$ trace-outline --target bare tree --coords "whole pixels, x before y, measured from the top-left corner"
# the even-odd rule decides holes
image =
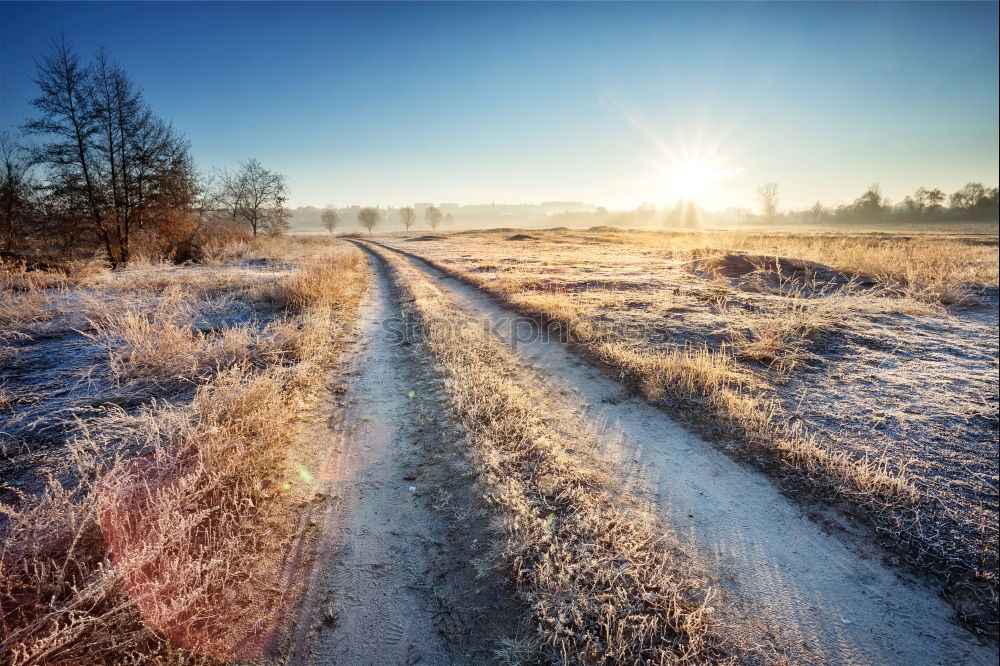
[[[102,218],[93,171],[93,145],[98,129],[88,96],[90,70],[82,64],[63,34],[58,40],[53,39],[50,53],[42,56],[35,81],[41,94],[30,102],[42,115],[26,123],[25,130],[28,134],[50,136],[51,140],[36,149],[34,159],[50,167],[51,194],[65,202],[70,214],[87,221],[99,235],[110,260],[115,263],[109,236],[101,234]]]
[[[820,201],[816,201],[808,210],[810,216],[813,223],[817,223],[824,216],[826,212],[824,207]]]
[[[881,215],[885,212],[889,205],[888,201],[882,194],[879,183],[873,183],[869,187],[862,195],[855,200],[853,207],[858,214],[868,217],[876,217]]]
[[[939,207],[945,199],[945,195],[939,188],[934,188],[934,189],[927,191],[925,195],[928,206],[933,209]]]
[[[217,172],[215,184],[217,188],[210,198],[213,205],[226,214],[233,223],[239,221],[245,194],[242,179],[242,170],[232,171],[228,169],[222,169]]]
[[[399,211],[400,220],[407,232],[416,221],[416,214],[413,207],[402,207]]]
[[[950,195],[949,200],[950,208],[966,210],[974,208],[980,201],[986,197],[986,188],[980,183],[969,182],[963,188]]]
[[[367,229],[370,235],[371,235],[373,228],[381,221],[381,212],[378,208],[366,207],[360,210],[358,214],[358,221],[360,225]]]
[[[230,214],[234,221],[244,221],[249,225],[255,237],[261,232],[280,233],[285,229],[289,215],[284,205],[287,199],[287,186],[285,176],[265,168],[254,158],[241,163],[239,169],[234,173],[224,171],[221,177],[222,191],[220,199],[222,205]]]
[[[761,207],[762,213],[766,218],[772,218],[777,214],[778,196],[778,187],[777,183],[770,182],[762,185],[756,189],[757,199]]]
[[[137,86],[120,66],[109,61],[102,49],[98,53],[92,72],[94,114],[100,129],[95,144],[98,156],[97,167],[105,205],[104,225],[111,235],[120,263],[127,263],[130,257],[130,240],[134,230],[151,224],[171,235],[173,231],[166,228],[191,211],[196,193],[194,166],[188,152],[188,142],[177,134],[169,124],[156,117],[150,107],[146,105]]]
[[[334,209],[325,209],[320,217],[323,227],[327,229],[331,236],[340,221],[340,215]]]
[[[425,211],[424,215],[426,220],[431,228],[432,229],[436,229],[440,224],[442,220],[442,213],[436,206],[429,206]]]
[[[27,231],[25,223],[32,210],[34,202],[35,186],[30,173],[30,158],[26,151],[6,132],[1,132],[0,137],[0,251],[11,252],[24,237]]]
[[[76,218],[87,220],[114,268],[129,263],[132,231],[156,217],[172,217],[177,208],[190,208],[194,195],[194,173],[186,142],[171,126],[156,117],[127,73],[100,50],[93,66],[83,66],[64,38],[53,41],[52,51],[39,62],[37,82],[41,95],[31,102],[43,115],[25,125],[30,134],[47,136],[50,140],[38,148],[35,159],[49,167],[51,195],[64,201],[69,212],[76,206]]]

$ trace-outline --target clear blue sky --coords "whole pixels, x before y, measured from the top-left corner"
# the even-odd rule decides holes
[[[230,166],[250,155],[289,176],[293,205],[380,203],[578,200],[618,207],[668,203],[680,193],[692,194],[713,208],[752,203],[754,186],[766,181],[779,182],[783,207],[851,199],[876,180],[894,200],[924,184],[952,191],[971,179],[994,185],[998,179],[998,15],[996,3],[902,4],[608,4],[70,3],[3,3],[0,9],[0,128],[16,127],[32,112],[34,61],[61,30],[87,56],[101,44],[132,73],[157,111],[191,139],[198,166]]]

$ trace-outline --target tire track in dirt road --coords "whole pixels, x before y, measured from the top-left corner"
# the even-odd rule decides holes
[[[657,501],[667,522],[697,548],[734,608],[726,623],[746,626],[764,642],[775,637],[793,664],[996,664],[997,646],[979,640],[954,622],[950,607],[926,585],[907,579],[879,561],[862,558],[838,537],[825,531],[763,475],[730,459],[715,447],[682,428],[659,409],[630,394],[624,385],[574,355],[561,342],[527,335],[520,327],[518,339],[532,338],[511,347],[527,375],[548,386],[554,409],[600,425],[606,433],[607,451],[640,492]],[[433,281],[467,313],[482,319],[509,345],[512,333],[511,321],[532,327],[530,321],[500,306],[487,295],[439,271],[412,254],[379,244],[406,257],[416,268]]]
[[[487,582],[475,580],[467,547],[477,533],[466,517],[459,530],[441,498],[461,497],[467,492],[456,454],[433,453],[442,446],[444,422],[434,417],[443,413],[434,376],[414,360],[386,322],[400,314],[396,298],[379,262],[372,260],[373,285],[360,314],[360,338],[346,377],[346,405],[332,423],[318,434],[330,437],[329,454],[317,473],[318,487],[326,490],[330,499],[316,552],[318,562],[282,662],[296,664],[447,664],[482,663],[495,637],[505,632],[504,622],[515,615],[500,606],[503,596]]]

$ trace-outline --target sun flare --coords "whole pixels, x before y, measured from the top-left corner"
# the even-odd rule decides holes
[[[699,158],[692,158],[675,161],[667,168],[666,179],[666,191],[667,199],[674,203],[681,201],[691,202],[707,208],[714,208],[719,203],[721,183],[740,174],[742,169],[725,169],[715,161]]]
[[[703,194],[717,178],[716,171],[709,165],[703,161],[693,160],[679,163],[672,169],[671,178],[672,189],[681,197],[691,199]]]

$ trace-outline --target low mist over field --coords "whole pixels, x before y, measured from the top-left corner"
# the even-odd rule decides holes
[[[1000,43],[997,2],[557,2],[0,2],[0,663],[15,666],[133,664],[389,665],[998,664],[1000,621],[1000,220]]]
[[[853,201],[826,206],[819,200],[807,209],[765,212],[762,205],[757,208],[732,208],[721,211],[709,211],[690,201],[680,201],[674,206],[660,209],[648,204],[629,210],[615,210],[581,202],[543,202],[539,204],[502,204],[460,205],[452,203],[417,203],[399,208],[385,207],[380,218],[383,230],[394,231],[418,228],[461,230],[507,227],[545,228],[560,227],[582,228],[608,226],[643,229],[774,228],[802,226],[817,228],[876,228],[904,230],[953,229],[964,223],[995,223],[997,219],[997,187],[988,188],[979,183],[970,183],[946,197],[941,190],[921,187],[896,204],[884,196],[876,182]],[[294,232],[315,232],[328,230],[323,220],[324,211],[333,211],[339,220],[355,220],[362,206],[319,208],[309,206],[290,209],[289,229]],[[440,211],[442,218],[438,223],[426,216],[429,209]],[[412,210],[413,219],[408,228],[405,209]],[[777,205],[779,191],[776,186],[773,206]],[[946,199],[951,206],[941,205]]]

